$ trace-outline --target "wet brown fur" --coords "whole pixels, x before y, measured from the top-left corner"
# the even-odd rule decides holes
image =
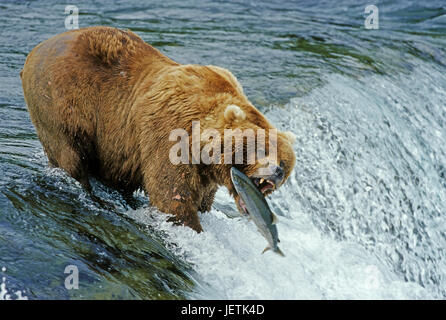
[[[173,165],[169,159],[169,151],[174,142],[168,141],[171,130],[181,128],[191,131],[191,121],[200,120],[202,129],[215,128],[223,134],[224,128],[256,129],[273,127],[261,113],[247,100],[239,83],[229,71],[215,66],[181,65],[173,61],[146,43],[134,33],[108,27],[91,27],[63,33],[41,43],[32,50],[21,73],[24,95],[32,121],[51,165],[62,168],[90,190],[88,175],[94,175],[103,182],[129,192],[141,187],[148,193],[151,203],[164,212],[174,214],[177,220],[198,231],[202,230],[196,211],[209,211],[217,188],[223,184],[236,197],[229,174],[230,165],[219,164],[203,165]],[[285,134],[279,133],[278,150],[279,160],[284,160],[287,178],[295,162],[290,140]],[[239,106],[247,116],[244,120],[224,115],[225,108],[231,104]],[[256,164],[241,168],[248,175],[256,170]]]

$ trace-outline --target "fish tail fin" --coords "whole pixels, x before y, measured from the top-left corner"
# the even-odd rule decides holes
[[[263,255],[266,251],[267,251],[271,249],[268,245],[262,252]]]
[[[285,257],[285,255],[278,247],[276,252],[275,250],[275,252],[283,257]]]

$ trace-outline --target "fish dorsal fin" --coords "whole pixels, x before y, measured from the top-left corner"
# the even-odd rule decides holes
[[[272,220],[271,224],[274,225],[278,222],[278,220],[277,216],[273,213],[272,214]]]

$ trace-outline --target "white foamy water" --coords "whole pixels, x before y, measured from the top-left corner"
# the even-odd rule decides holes
[[[300,98],[295,99],[283,108],[272,108],[265,113],[279,128],[293,131],[297,137],[296,147],[297,164],[288,182],[269,201],[272,208],[279,216],[278,232],[281,240],[280,247],[287,257],[281,257],[271,252],[261,253],[266,244],[253,223],[241,218],[229,218],[235,212],[235,205],[224,189],[218,191],[213,211],[199,215],[205,232],[197,234],[189,228],[176,226],[165,221],[165,216],[152,209],[129,210],[128,215],[138,221],[163,231],[166,243],[173,252],[193,266],[197,288],[190,298],[245,299],[419,299],[438,298],[444,295],[444,229],[445,223],[443,206],[446,194],[444,182],[441,177],[441,166],[445,161],[444,102],[446,98],[446,77],[428,65],[421,65],[409,74],[391,78],[387,76],[374,76],[360,81],[339,75],[327,76],[325,85]]]
[[[2,275],[0,286],[0,300],[28,300],[27,296],[23,294],[20,290],[13,292],[15,293],[10,293],[7,288],[6,283],[6,277]],[[3,266],[1,270],[3,274],[6,272],[6,268],[4,267]]]
[[[220,299],[387,299],[430,298],[430,294],[417,284],[404,282],[399,279],[373,255],[367,252],[355,243],[335,241],[317,230],[305,215],[295,212],[295,218],[281,217],[278,226],[281,241],[280,246],[286,257],[282,257],[270,251],[260,254],[266,245],[266,241],[258,232],[254,224],[244,218],[230,218],[220,211],[214,209],[208,213],[201,214],[200,218],[205,232],[198,234],[186,227],[176,226],[166,221],[166,216],[152,209],[141,209],[128,212],[128,216],[162,231],[167,245],[175,253],[193,266],[197,276],[198,289],[189,298]],[[221,199],[232,200],[225,191],[221,190],[217,196]]]
[[[359,244],[369,252],[376,254],[399,278],[409,282],[417,282],[439,298],[446,295],[446,258],[444,250],[446,243],[445,231],[446,221],[444,206],[446,199],[445,169],[446,155],[444,148],[446,144],[446,75],[431,64],[419,62],[417,67],[406,74],[391,76],[374,76],[358,80],[340,76],[328,76],[326,85],[313,91],[307,96],[293,100],[287,111],[293,113],[290,118],[285,111],[268,113],[269,117],[291,128],[297,135],[296,153],[298,158],[291,187],[272,199],[274,206],[286,214],[292,206],[309,216],[318,229],[342,241],[351,241]]]

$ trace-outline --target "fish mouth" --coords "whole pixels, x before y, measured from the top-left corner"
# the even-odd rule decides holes
[[[248,177],[262,194],[264,197],[270,194],[276,189],[276,185],[275,182],[270,179],[268,179],[260,177]],[[242,214],[249,215],[246,205],[242,198],[237,194],[238,195],[238,199],[237,203],[239,208],[239,210]]]

